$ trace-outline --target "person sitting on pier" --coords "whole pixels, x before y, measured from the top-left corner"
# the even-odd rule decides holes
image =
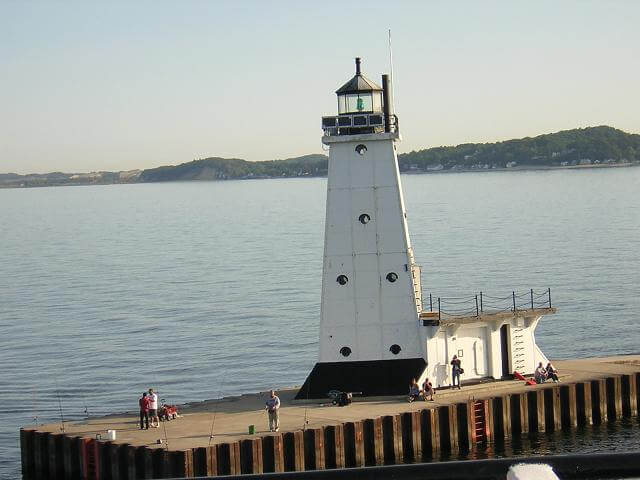
[[[539,362],[539,364],[534,373],[534,377],[537,384],[540,384],[545,382],[547,378],[547,371],[543,366],[542,362]]]
[[[411,382],[409,390],[408,401],[411,402],[419,399],[421,392],[419,387],[415,378],[413,378]]]
[[[560,382],[559,381],[559,377],[558,379],[557,371],[549,361],[545,369],[546,373],[546,379],[552,379],[554,383]]]
[[[429,378],[426,378],[423,384],[423,391],[424,401],[434,401],[433,396],[435,393],[435,389],[434,389],[432,384],[429,380]],[[429,397],[431,398],[426,398]]]

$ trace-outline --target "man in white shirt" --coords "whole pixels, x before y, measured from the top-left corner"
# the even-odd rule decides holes
[[[270,398],[267,399],[265,408],[268,412],[269,424],[269,430],[272,432],[278,432],[279,428],[279,417],[280,399],[272,389],[270,392]]]
[[[157,395],[151,387],[148,391],[148,396],[150,399],[149,412],[149,416],[151,420],[151,426],[155,428],[159,428],[158,405],[158,399]],[[155,425],[153,424],[155,420]]]

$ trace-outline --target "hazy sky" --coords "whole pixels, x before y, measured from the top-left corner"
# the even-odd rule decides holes
[[[363,73],[380,83],[380,75],[388,71],[387,29],[392,28],[396,103],[404,139],[401,152],[441,145],[502,140],[578,127],[607,124],[631,132],[640,133],[640,1],[474,1],[470,2],[284,1],[44,1],[0,0],[0,172],[124,170],[179,163],[209,156],[265,160],[321,152],[320,116],[336,112],[335,90],[353,75],[353,56],[363,57]]]

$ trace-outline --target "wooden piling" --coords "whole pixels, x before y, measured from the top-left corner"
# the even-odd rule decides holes
[[[561,410],[560,403],[561,405],[560,390],[559,386],[554,386],[551,388],[546,388],[542,390],[544,403],[544,415],[545,431],[552,432],[560,430],[562,425]]]
[[[324,428],[324,444],[325,448],[324,452],[325,468],[328,469],[339,469],[345,467],[345,440],[344,425],[329,425]]]
[[[440,437],[440,449],[444,452],[454,452],[458,447],[457,415],[456,410],[454,405],[445,405],[437,408],[438,414],[438,426]]]
[[[422,460],[422,441],[420,411],[413,411],[411,412],[406,412],[401,415],[401,425],[403,456],[403,463],[409,463],[418,462]]]
[[[634,375],[635,379],[635,392],[636,404],[635,408],[636,414],[640,413],[640,372],[639,372]]]
[[[214,476],[218,474],[217,463],[217,450],[215,445],[211,446],[193,448],[194,476]]]
[[[239,442],[234,442],[230,443],[224,443],[216,445],[217,450],[216,454],[218,470],[217,475],[238,475],[241,473],[240,460],[240,446]]]
[[[622,407],[622,414],[626,417],[632,417],[637,416],[638,412],[637,407],[637,401],[636,394],[637,390],[636,381],[636,376],[632,374],[630,375],[622,375],[621,379]]]
[[[34,430],[21,428],[20,431],[21,464],[23,479],[28,480],[35,477],[34,473]]]
[[[256,438],[240,440],[240,468],[242,474],[252,474],[263,473],[263,468],[262,463],[263,459],[262,450],[262,443],[260,439]]]
[[[135,468],[135,447],[125,443],[120,445],[118,449],[119,451],[118,455],[119,459],[119,476],[120,480],[134,480],[136,475]],[[155,468],[155,463],[154,465],[154,478],[166,478],[163,473],[164,469],[160,470],[160,474],[156,475]],[[159,452],[164,452],[164,450],[160,448]],[[158,451],[157,449],[154,454]]]
[[[100,442],[98,447],[99,451],[100,464],[99,477],[97,478],[104,479],[110,479],[111,477],[110,450],[110,445],[107,445],[111,442]]]
[[[590,380],[592,408],[593,423],[597,424],[606,422],[607,418],[606,386],[606,382],[605,379]]]
[[[490,413],[491,420],[489,424],[492,437],[492,439],[506,438],[510,436],[511,432],[511,408],[510,395],[505,395],[501,397],[496,397],[489,400],[491,415]]]
[[[63,479],[64,477],[64,466],[62,452],[62,441],[63,435],[51,433],[46,439],[48,443],[47,447],[48,465],[49,475],[52,480]]]
[[[383,456],[385,465],[393,465],[402,462],[403,446],[402,444],[401,415],[390,415],[382,417],[383,437]]]
[[[169,452],[163,448],[158,448],[152,450],[152,462],[153,478],[171,478],[172,470],[170,466]]]
[[[172,478],[186,478],[193,477],[193,453],[191,449],[174,451],[169,452],[169,456],[170,470]]]
[[[491,399],[482,400],[484,404],[485,420],[484,430],[485,438],[485,442],[492,442],[494,439],[494,432],[493,428],[494,422],[494,412],[493,405]]]
[[[621,376],[615,376],[613,377],[609,377],[605,379],[606,391],[607,418],[611,420],[614,420],[622,416],[622,401]]]
[[[281,433],[276,435],[269,435],[262,438],[263,473],[269,473],[274,472],[279,473],[284,472],[284,462],[283,439]]]
[[[34,453],[34,474],[35,478],[48,478],[48,462],[47,449],[48,445],[47,438],[49,434],[47,433],[36,431],[34,435],[33,449]]]
[[[359,421],[354,422],[348,422],[344,424],[344,438],[345,460],[345,467],[350,468],[357,467],[361,467],[365,465],[364,443],[363,423]]]
[[[560,385],[560,394],[561,428],[566,429],[575,428],[578,424],[578,411],[577,388],[576,384]]]
[[[286,432],[283,436],[284,466],[285,471],[300,471],[304,470],[304,450],[303,431],[296,431],[294,432]]]
[[[529,432],[528,398],[526,392],[521,393],[517,393],[509,395],[511,417],[510,428],[513,435],[521,435]]]
[[[537,389],[532,391],[527,392],[528,414],[529,432],[545,432],[545,427],[544,390],[540,389]]]
[[[83,438],[81,443],[82,447],[82,461],[84,478],[91,480],[98,478],[99,473],[101,469],[100,462],[101,444],[98,440],[90,438]],[[132,459],[133,468],[135,471],[135,453]]]
[[[591,393],[590,382],[578,382],[576,385],[576,416],[577,424],[581,426],[592,424],[592,414]]]
[[[460,452],[468,452],[471,442],[471,425],[469,421],[469,403],[458,403],[453,405],[453,413],[456,418],[457,447]]]
[[[422,437],[421,439],[423,455],[423,460],[426,461],[435,457],[440,450],[441,441],[440,440],[440,427],[439,412],[437,408],[425,409],[421,411],[421,429]]]
[[[304,446],[304,470],[320,470],[324,469],[325,462],[324,461],[324,433],[322,428],[315,428],[311,429],[308,429],[303,432]]]
[[[120,480],[120,474],[118,451],[118,445],[117,445],[109,441],[103,443],[102,447],[101,464],[102,478],[113,480]],[[68,470],[66,456],[67,442],[62,443],[65,450],[65,473],[68,479],[76,478],[70,475],[69,477],[70,466]]]
[[[367,419],[363,421],[363,438],[365,458],[365,466],[383,465],[384,459],[383,441],[382,428],[382,419],[379,417],[372,419]]]
[[[49,435],[52,435],[48,432],[36,432],[34,438],[34,450],[35,470],[36,478],[49,478]]]
[[[153,461],[152,457],[153,451],[146,446],[141,446],[136,448],[135,458],[136,468],[136,479],[149,479],[153,478]]]

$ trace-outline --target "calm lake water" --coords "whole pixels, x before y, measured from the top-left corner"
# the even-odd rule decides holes
[[[66,419],[117,412],[136,409],[139,393],[152,385],[170,402],[179,403],[302,383],[316,360],[323,245],[326,179],[288,179],[282,180],[204,182],[0,190],[0,403],[5,411],[0,422],[0,478],[15,478],[19,471],[19,426],[60,419],[59,403]],[[551,359],[639,353],[640,269],[640,168],[617,169],[468,173],[403,176],[409,226],[417,261],[423,266],[423,294],[446,297],[473,295],[478,292],[507,297],[512,290],[551,289],[558,314],[544,318],[537,330],[538,343]],[[585,451],[585,441],[596,451],[640,449],[637,421],[614,428],[550,440],[561,450]],[[525,454],[537,448],[524,446]]]

